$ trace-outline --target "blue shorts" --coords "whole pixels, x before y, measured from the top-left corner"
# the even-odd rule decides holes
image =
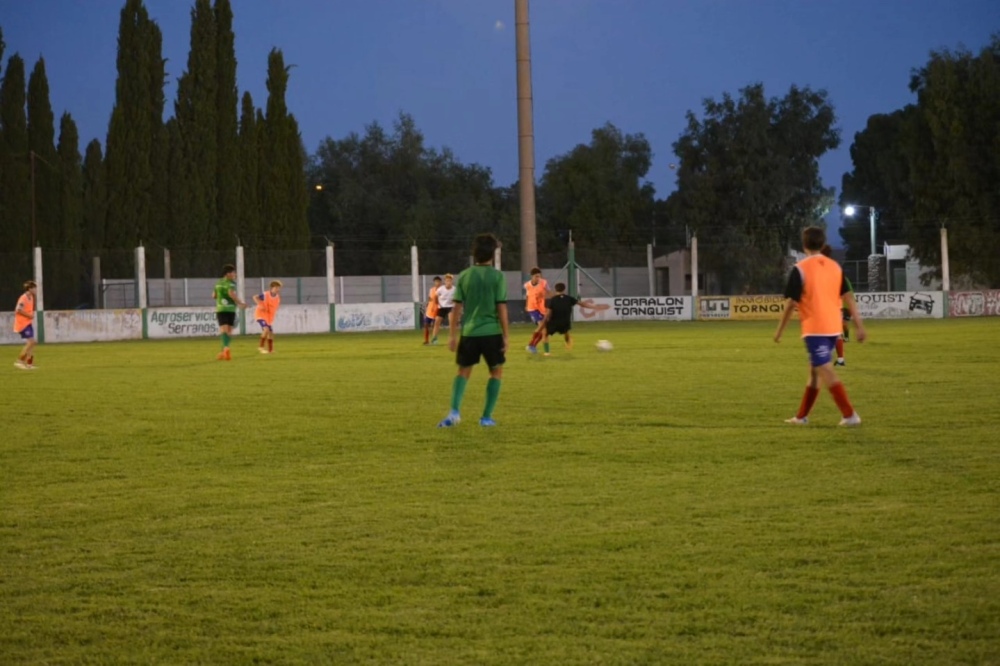
[[[815,368],[831,363],[833,360],[833,355],[839,335],[831,336],[821,336],[811,335],[805,337],[804,340],[810,360],[811,366]]]
[[[27,325],[19,334],[22,339],[29,340],[34,338],[35,336],[32,324]]]
[[[423,318],[423,322],[425,326],[432,326],[437,318],[432,318],[424,316]]]
[[[545,315],[540,312],[541,311],[535,310],[529,310],[527,312],[530,318],[533,323],[537,324],[544,320]]]
[[[257,322],[259,326],[260,326],[262,330],[268,330],[273,331],[273,330],[272,326],[262,319],[258,319]]]

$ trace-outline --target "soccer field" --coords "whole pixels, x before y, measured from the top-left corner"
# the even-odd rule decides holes
[[[837,428],[840,414],[824,390],[805,428],[783,424],[799,404],[808,365],[794,326],[779,346],[771,340],[775,323],[578,324],[572,353],[556,341],[551,358],[525,354],[529,329],[515,327],[494,428],[478,427],[488,373],[478,366],[466,390],[462,423],[455,429],[434,428],[447,411],[454,365],[447,347],[422,347],[419,332],[277,337],[273,356],[258,355],[252,336],[235,340],[233,362],[216,362],[216,340],[39,346],[35,373],[14,370],[15,348],[4,346],[0,495],[0,663],[754,664],[1000,664],[1000,380],[1000,319],[870,322],[870,342],[847,344],[847,368],[837,368],[864,423],[858,428]],[[608,354],[593,347],[599,337],[615,342]]]

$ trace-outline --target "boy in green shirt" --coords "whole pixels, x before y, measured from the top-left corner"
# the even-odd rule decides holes
[[[480,426],[496,426],[492,415],[498,399],[508,339],[508,320],[506,283],[503,274],[491,265],[499,242],[493,234],[486,233],[476,236],[472,250],[475,265],[462,272],[457,279],[453,298],[454,305],[449,317],[449,349],[456,352],[457,374],[453,382],[449,414],[437,425],[444,428],[456,426],[460,421],[460,408],[465,388],[474,365],[478,364],[481,357],[486,361],[490,375],[487,386],[485,407],[480,422]],[[459,341],[459,325],[461,325],[461,337]]]
[[[215,285],[213,295],[216,305],[216,314],[221,336],[222,350],[217,356],[218,360],[231,361],[230,344],[232,329],[235,324],[237,306],[244,310],[248,305],[241,300],[236,291],[236,267],[230,264],[223,266],[224,275]]]

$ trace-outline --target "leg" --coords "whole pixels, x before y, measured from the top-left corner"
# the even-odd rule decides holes
[[[490,368],[490,378],[487,383],[486,398],[483,414],[480,420],[480,425],[485,426],[495,426],[492,415],[499,397],[503,372],[503,365],[498,365]]]
[[[466,386],[468,381],[471,376],[472,366],[459,366],[457,373],[453,381],[449,414],[438,425],[439,428],[453,427],[461,421],[460,410]]]
[[[810,372],[805,390],[798,410],[795,417],[786,420],[787,423],[800,424],[804,424],[808,423],[808,416],[814,404],[819,392],[818,383],[818,377],[816,368],[810,367]]]
[[[860,418],[855,411],[847,395],[846,390],[833,368],[831,362],[817,368],[816,370],[824,384],[826,385],[840,410],[843,417],[839,425],[857,425],[861,423]]]
[[[217,357],[218,360],[231,360],[230,344],[231,326],[229,325],[220,325],[220,334],[222,350]]]
[[[549,340],[550,336],[547,328],[543,324],[542,338],[544,354],[546,356],[550,356],[550,344]]]
[[[442,317],[438,316],[434,318],[433,330],[431,336],[431,341],[432,343],[436,341],[440,328],[442,320]]]
[[[268,345],[268,351],[269,353],[273,352],[274,338],[273,328],[268,327],[267,331]]]

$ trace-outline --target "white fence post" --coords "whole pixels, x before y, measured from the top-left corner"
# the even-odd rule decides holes
[[[335,288],[336,282],[335,283],[334,244],[330,242],[326,248],[326,277],[328,304],[334,304],[336,300]]]
[[[43,272],[42,268],[43,264],[42,251],[41,247],[37,246],[34,249],[34,280],[36,284],[35,308],[38,312],[44,310],[43,283]]]
[[[699,287],[698,278],[698,256],[697,237],[696,234],[691,237],[691,260],[692,284],[691,295],[696,308]]]
[[[655,275],[653,253],[653,244],[647,244],[647,260],[648,274],[649,296],[652,297],[656,295],[655,290]]]
[[[501,247],[496,247],[494,254],[494,266],[497,270],[501,270]]]
[[[946,293],[950,291],[950,273],[949,252],[947,233],[947,229],[943,226],[940,231],[941,245],[942,277],[942,290]]]
[[[136,307],[144,310],[147,306],[146,271],[145,254],[144,246],[140,244],[135,250],[136,262]]]
[[[416,303],[420,302],[419,279],[418,247],[414,244],[411,248],[411,281],[412,301]]]

